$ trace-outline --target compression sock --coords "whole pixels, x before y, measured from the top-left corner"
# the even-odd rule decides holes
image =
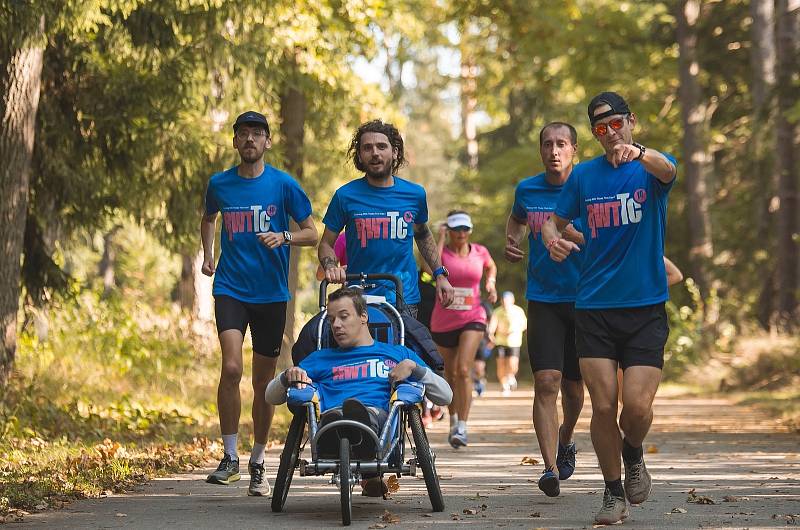
[[[255,463],[259,464],[263,463],[265,454],[265,450],[266,444],[262,444],[255,442],[253,446],[249,459],[250,463]]]
[[[467,425],[465,420],[458,420],[457,423],[457,431],[459,432],[466,433],[467,431]]]
[[[454,429],[457,425],[458,421],[458,415],[459,414],[455,413],[450,415],[449,419],[450,423],[450,430]]]
[[[232,460],[238,460],[238,432],[233,434],[223,434],[222,437],[224,446],[224,450],[225,454],[230,456]]]
[[[613,481],[605,481],[606,488],[608,488],[610,492],[613,496],[621,498],[625,498],[625,493],[623,487],[621,478]]]
[[[628,463],[637,463],[642,459],[643,455],[643,449],[641,446],[637,448],[630,445],[626,439],[623,439],[622,455],[624,460]]]

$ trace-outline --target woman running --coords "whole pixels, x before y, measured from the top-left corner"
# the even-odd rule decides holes
[[[440,228],[439,249],[442,263],[449,271],[449,279],[455,291],[455,300],[449,307],[445,308],[437,301],[434,307],[431,322],[432,335],[445,361],[445,376],[453,391],[454,397],[449,407],[450,417],[450,432],[448,440],[452,447],[457,448],[467,445],[467,423],[472,397],[472,387],[471,372],[477,349],[486,330],[487,316],[480,300],[480,281],[486,273],[485,288],[491,304],[497,302],[496,281],[497,268],[487,249],[481,245],[470,243],[469,239],[473,226],[470,216],[465,211],[450,211],[445,225]],[[445,247],[445,233],[448,241]]]

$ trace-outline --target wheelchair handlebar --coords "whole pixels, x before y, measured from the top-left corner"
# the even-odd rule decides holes
[[[399,310],[403,304],[403,286],[399,277],[393,274],[379,273],[360,273],[358,274],[346,274],[345,281],[348,282],[359,281],[362,285],[369,281],[374,281],[385,280],[392,281],[395,285],[397,305]],[[325,308],[327,304],[327,290],[329,283],[327,278],[320,283],[319,306],[321,310]]]

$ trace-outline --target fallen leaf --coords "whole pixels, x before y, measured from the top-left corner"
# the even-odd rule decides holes
[[[386,528],[386,526],[388,525],[377,523],[367,527],[370,529],[382,529]]]
[[[655,454],[659,452],[659,450],[657,446],[655,445],[649,445],[646,450],[646,453],[651,454]]]
[[[723,501],[726,502],[734,502],[747,501],[751,500],[747,497],[743,496],[732,496],[728,495],[723,497]]]
[[[388,494],[396,493],[400,488],[399,480],[394,474],[388,478],[386,482],[388,489]]]
[[[477,514],[479,510],[475,508],[464,508],[463,511],[464,514],[469,515],[475,515]]]
[[[541,512],[534,512],[535,513],[531,513],[529,516],[533,518],[537,518],[541,517]]]
[[[123,513],[117,513],[116,512],[115,517],[127,517],[127,514]]]
[[[386,523],[392,523],[392,524],[401,522],[400,521],[400,517],[395,514],[392,513],[387,510],[385,510],[381,517],[381,521],[385,522]]]
[[[706,505],[713,505],[717,503],[710,498],[706,496],[700,496],[695,493],[695,489],[693,487],[688,493],[687,502],[690,503]]]
[[[534,458],[529,456],[524,456],[526,457],[523,457],[520,463],[520,465],[538,465],[539,461]]]
[[[433,517],[432,514],[428,513],[424,513],[423,512],[422,517],[430,518]]]
[[[48,504],[46,502],[42,502],[38,504],[33,507],[37,510],[44,510],[48,508]]]
[[[683,514],[687,513],[687,510],[683,508],[678,507],[674,507],[670,512],[665,513],[665,515],[667,515],[675,513],[679,514]]]
[[[510,488],[510,485],[501,485],[496,487],[497,490],[505,490]]]

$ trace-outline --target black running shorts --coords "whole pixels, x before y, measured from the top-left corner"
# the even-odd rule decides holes
[[[532,301],[528,302],[528,342],[529,358],[533,372],[541,370],[556,370],[562,373],[563,378],[573,381],[580,381],[581,377],[575,345],[575,316],[574,303],[570,302],[551,303]]]
[[[664,303],[641,307],[585,310],[575,309],[576,331],[576,345],[579,358],[607,358],[617,360],[623,370],[631,366],[651,366],[662,369],[664,349],[669,332],[668,321]]]
[[[481,322],[470,322],[461,328],[454,330],[443,332],[431,332],[432,337],[438,346],[449,348],[456,348],[458,345],[460,336],[463,331],[472,330],[485,332],[486,328],[486,324]]]
[[[254,353],[268,357],[274,358],[279,356],[285,326],[287,302],[281,302],[258,304],[243,302],[229,296],[220,295],[215,297],[215,309],[217,329],[218,333],[231,329],[238,329],[244,335],[249,324],[250,328]]]
[[[495,346],[495,351],[498,358],[513,357],[520,357],[520,347],[516,347],[500,345]]]

